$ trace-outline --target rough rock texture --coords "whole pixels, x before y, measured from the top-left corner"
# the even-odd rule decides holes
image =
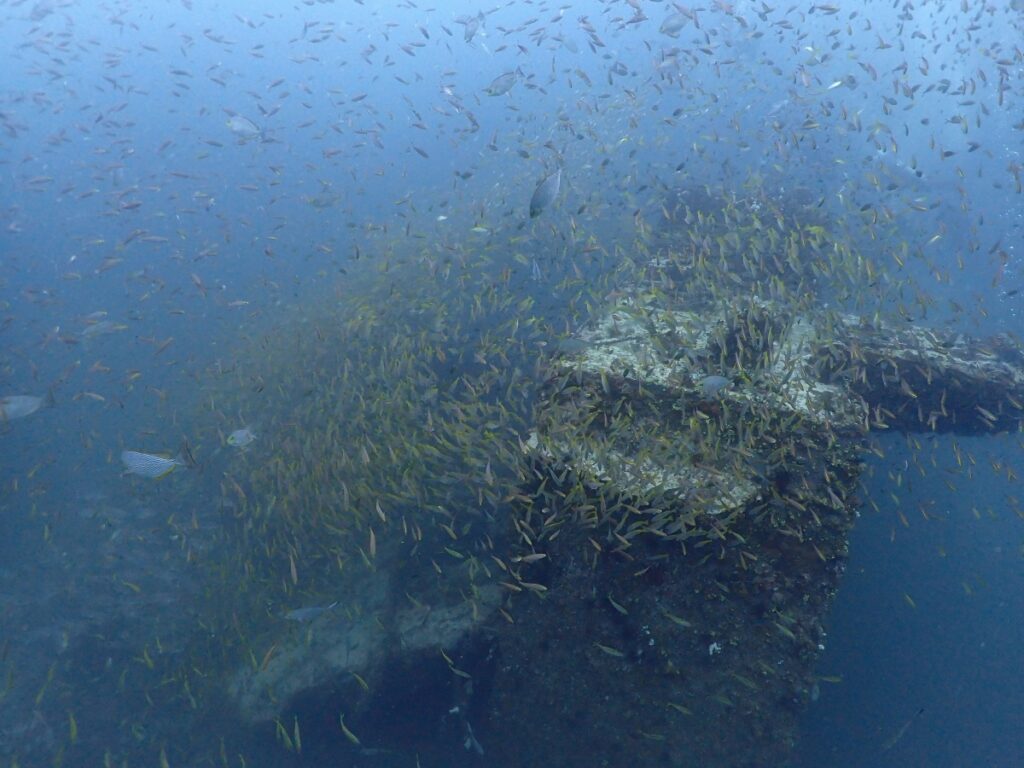
[[[998,336],[982,342],[962,335],[913,326],[894,328],[890,325],[872,326],[852,317],[843,317],[844,323],[830,343],[820,343],[816,348],[817,372],[821,377],[846,382],[850,390],[865,401],[875,415],[873,427],[890,427],[908,431],[933,431],[972,434],[1018,430],[1024,415],[1024,352],[1007,337]]]
[[[848,534],[856,518],[859,459],[869,429],[984,431],[1019,428],[1024,390],[1020,353],[998,338],[986,346],[961,336],[862,324],[856,317],[797,317],[758,299],[714,317],[625,300],[581,336],[551,382],[530,446],[535,472],[535,507],[516,524],[522,548],[547,554],[521,570],[520,578],[548,589],[515,594],[510,608],[520,628],[498,628],[500,653],[485,728],[479,729],[492,765],[781,766],[795,739],[798,716],[818,688],[813,666],[827,641],[822,626],[844,569]],[[704,378],[726,372],[732,384],[712,393]]]
[[[844,315],[803,316],[754,298],[700,314],[643,296],[624,298],[569,345],[543,391],[534,432],[524,446],[528,480],[516,495],[507,535],[488,556],[501,564],[495,584],[447,605],[400,607],[384,570],[365,578],[361,616],[328,613],[293,629],[262,669],[239,671],[231,692],[249,721],[343,709],[362,745],[417,757],[423,766],[473,764],[481,747],[490,766],[781,766],[794,742],[799,715],[816,690],[815,663],[827,640],[822,626],[844,570],[848,535],[857,515],[860,457],[871,429],[990,431],[1018,428],[1024,413],[1024,372],[1020,353],[999,338],[985,345],[961,336],[874,324]],[[347,745],[334,722],[332,739]]]
[[[329,610],[307,622],[283,622],[282,634],[277,641],[276,652],[257,669],[247,667],[239,670],[231,682],[229,691],[245,720],[256,723],[273,719],[288,711],[296,698],[315,696],[318,689],[330,690],[341,682],[348,686],[358,685],[357,675],[364,680],[377,680],[387,665],[425,653],[441,658],[438,649],[454,648],[498,607],[500,596],[498,587],[486,587],[478,591],[476,600],[431,607],[423,605],[392,609],[391,581],[383,571],[377,571],[366,576],[357,587],[363,601],[359,615],[346,614],[343,610]]]

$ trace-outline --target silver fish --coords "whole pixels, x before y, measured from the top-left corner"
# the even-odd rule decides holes
[[[235,430],[227,437],[226,441],[228,445],[239,448],[245,448],[256,440],[257,435],[248,427]]]
[[[676,37],[685,25],[687,21],[687,16],[680,12],[674,12],[665,18],[659,29],[660,32],[672,37]]]
[[[103,336],[126,330],[128,326],[122,323],[117,323],[107,320],[99,320],[88,325],[81,331],[80,336],[83,340],[86,340]]]
[[[338,605],[338,600],[327,605],[321,606],[313,606],[295,609],[284,614],[285,619],[302,623],[310,622],[325,613],[333,609]]]
[[[237,135],[243,140],[258,138],[262,136],[262,129],[252,121],[245,117],[240,115],[232,115],[227,121],[226,125],[231,132]]]
[[[13,395],[0,398],[0,422],[23,418],[34,413],[45,405],[50,406],[54,404],[52,394],[44,397],[25,395]]]
[[[537,217],[546,207],[552,203],[559,193],[561,176],[561,168],[560,168],[539,182],[530,200],[529,213],[531,219]]]
[[[707,398],[715,397],[721,392],[732,384],[731,380],[725,377],[717,375],[709,375],[702,378],[699,383],[701,388],[702,395]]]
[[[465,25],[464,34],[464,39],[467,43],[472,42],[473,38],[481,28],[485,21],[485,17],[482,11],[475,17],[468,17],[457,20]]]
[[[189,467],[194,467],[196,464],[186,443],[174,458],[128,450],[122,451],[120,458],[128,473],[151,479],[158,479],[165,476],[180,466]]]
[[[513,71],[502,74],[496,78],[484,89],[486,94],[490,96],[499,96],[509,92],[513,88],[517,81],[517,73]]]

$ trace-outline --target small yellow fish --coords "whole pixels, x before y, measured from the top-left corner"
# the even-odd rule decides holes
[[[339,724],[341,729],[344,734],[351,742],[358,747],[361,743],[357,736],[344,724],[344,715],[339,712]]]
[[[610,656],[618,658],[624,658],[625,654],[617,649],[602,644],[594,641],[593,645],[604,653]]]

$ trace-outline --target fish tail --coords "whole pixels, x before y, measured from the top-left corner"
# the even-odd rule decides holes
[[[179,464],[188,468],[195,468],[199,465],[192,452],[189,442],[186,437],[183,441],[178,453],[176,460]]]
[[[56,405],[56,400],[54,392],[55,385],[49,388],[46,395],[44,399],[43,407],[51,408]]]

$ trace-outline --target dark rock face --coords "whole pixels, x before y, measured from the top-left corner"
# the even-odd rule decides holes
[[[573,766],[780,766],[794,746],[799,715],[817,692],[814,666],[828,639],[822,627],[844,571],[848,537],[860,504],[855,495],[867,433],[872,429],[994,431],[1019,425],[1024,375],[1012,355],[959,336],[866,323],[852,316],[795,314],[758,299],[701,314],[635,297],[623,299],[589,327],[552,372],[537,410],[535,431],[524,445],[525,481],[514,495],[506,532],[485,558],[498,566],[490,585],[449,604],[401,608],[385,567],[360,588],[370,607],[362,620],[325,621],[287,641],[261,669],[240,671],[231,690],[249,722],[296,717],[308,724],[327,711],[331,722],[306,727],[312,749],[414,754],[426,765]],[[342,713],[351,737],[333,721]]]
[[[521,580],[544,586],[516,592],[510,606],[516,625],[494,627],[501,650],[486,722],[479,728],[491,765],[503,765],[768,766],[783,765],[796,738],[797,717],[818,691],[813,667],[827,640],[822,627],[845,567],[848,535],[857,514],[856,486],[869,429],[992,431],[1020,423],[1021,370],[970,339],[940,336],[928,331],[865,327],[851,316],[827,323],[773,312],[768,303],[747,314],[747,335],[767,341],[757,352],[769,365],[712,398],[700,388],[706,362],[750,347],[731,339],[727,318],[700,318],[682,312],[620,307],[584,335],[591,348],[575,352],[552,382],[534,440],[534,505],[515,524],[525,550],[547,555],[520,568]],[[845,370],[820,365],[825,348],[845,350]]]
[[[877,279],[871,259],[832,235],[816,194],[787,201],[757,194],[719,196],[707,189],[677,190],[655,212],[650,233],[641,225],[630,279],[605,296],[573,338],[559,341],[556,359],[539,359],[528,384],[531,432],[466,450],[483,475],[473,520],[456,526],[463,509],[443,513],[444,553],[473,576],[436,593],[425,589],[403,597],[411,575],[378,553],[367,583],[351,587],[363,600],[363,613],[286,637],[259,670],[242,670],[231,690],[250,724],[345,713],[345,728],[328,721],[307,740],[325,745],[324,759],[346,749],[387,766],[390,754],[414,756],[427,766],[597,766],[735,768],[784,765],[795,741],[799,715],[819,691],[814,667],[827,642],[823,626],[845,568],[848,538],[860,503],[855,494],[871,430],[982,432],[1018,429],[1024,414],[1024,368],[1018,347],[1001,337],[986,344],[961,335],[847,314],[836,307],[876,307],[860,294]],[[508,473],[505,486],[495,482],[490,458],[497,450]],[[461,406],[453,411],[467,434],[487,433],[491,426],[469,426]]]

